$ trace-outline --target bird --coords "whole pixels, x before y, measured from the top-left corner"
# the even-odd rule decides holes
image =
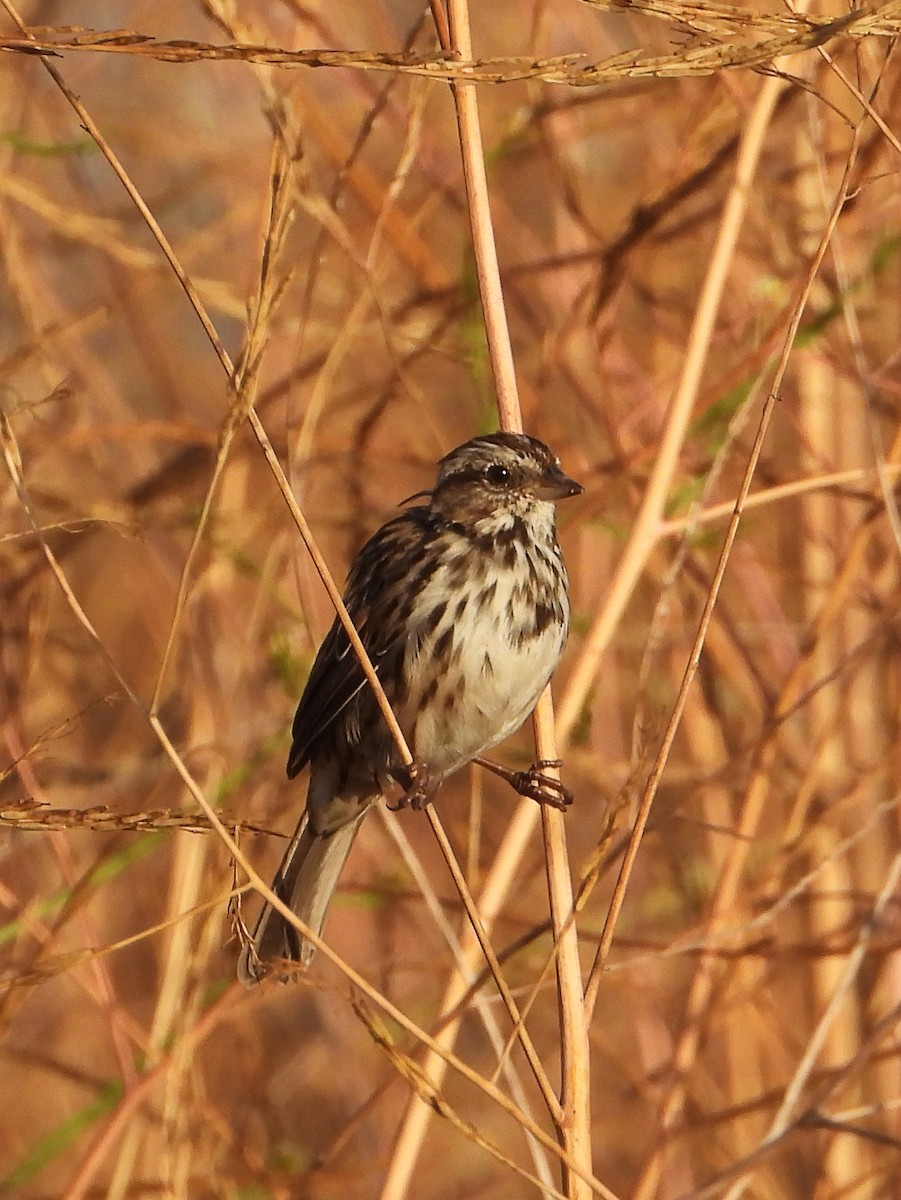
[[[405,786],[402,802],[423,807],[446,778],[515,732],[530,714],[562,656],[570,621],[568,578],[556,532],[556,502],[583,492],[545,443],[521,433],[499,432],[472,438],[439,459],[434,487],[402,503],[424,500],[384,523],[360,550],[348,573],[344,601],[414,757],[411,767],[403,763],[344,628],[337,618],[320,646],[294,718],[286,775],[291,779],[310,766],[306,806],[273,881],[272,890],[319,936],[330,901],[362,820],[373,805]],[[286,979],[286,961],[308,967],[316,947],[266,902],[238,963],[238,978],[249,987],[273,972]],[[560,805],[561,786],[547,796],[540,785],[556,782],[534,771],[514,774],[495,767],[524,792]]]

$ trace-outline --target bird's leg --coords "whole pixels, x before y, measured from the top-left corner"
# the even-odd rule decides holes
[[[477,756],[474,761],[506,781],[519,794],[530,798],[541,804],[547,804],[564,812],[574,800],[573,792],[556,777],[542,773],[548,769],[558,769],[562,764],[562,760],[540,760],[525,771],[512,771],[489,760]]]
[[[434,790],[428,765],[422,759],[414,759],[411,763],[392,768],[389,773],[392,777],[405,791],[395,804],[388,804],[390,811],[397,811],[411,806],[416,811],[421,811],[427,806]]]

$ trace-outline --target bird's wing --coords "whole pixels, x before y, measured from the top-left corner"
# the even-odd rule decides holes
[[[362,549],[351,568],[344,599],[350,615],[380,679],[384,684],[404,647],[410,602],[410,581],[404,577],[420,562],[419,549],[428,535],[428,512],[423,508],[409,510],[381,527]],[[317,654],[294,719],[292,744],[287,765],[288,776],[293,778],[310,759],[316,741],[328,731],[368,683],[342,624],[337,617]]]

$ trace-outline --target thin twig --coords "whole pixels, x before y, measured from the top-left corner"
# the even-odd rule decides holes
[[[781,384],[794,347],[794,341],[812,289],[847,197],[853,165],[863,126],[862,120],[857,125],[833,207],[808,270],[804,286],[792,313],[769,396],[765,404],[724,550],[731,545],[741,514],[742,505],[762,445],[765,428],[777,400]],[[683,1032],[674,1052],[675,1076],[662,1105],[660,1120],[662,1131],[669,1131],[681,1110],[684,1093],[684,1075],[697,1050],[700,1036],[700,1018],[709,1001],[714,984],[714,961],[707,956],[698,967],[689,995]],[[772,764],[772,741],[762,748],[739,825],[739,837],[730,860],[721,874],[713,904],[710,926],[715,930],[731,905],[746,858],[760,819],[765,788],[763,783]],[[661,1168],[658,1152],[648,1162],[636,1193],[636,1200],[649,1200],[655,1192]],[[696,642],[689,669],[696,669]],[[720,566],[725,566],[721,555],[716,577],[721,578]],[[768,79],[764,87],[774,87],[777,81]],[[784,690],[782,704],[786,702],[790,692]]]
[[[563,1119],[563,1112],[525,1025],[524,1020],[504,976],[465,879],[457,861],[453,849],[434,806],[430,804],[427,813],[431,826],[462,901],[468,918],[514,1026],[514,1032],[521,1045],[553,1119],[558,1126]]]
[[[587,1029],[582,1011],[582,987],[576,928],[572,919],[572,893],[561,813],[550,813],[545,819],[545,841],[558,955],[558,980],[564,999],[561,1003],[561,1038],[563,1063],[562,1122],[558,1129],[573,1157],[590,1165],[591,1155]],[[475,257],[501,428],[522,431],[522,419],[490,207],[476,91],[472,85],[454,84],[453,89]],[[381,1200],[396,1200],[405,1195],[425,1135],[428,1118],[427,1109],[410,1110],[394,1149]],[[512,865],[539,817],[532,802],[520,802],[506,838],[507,851],[496,860],[485,889],[497,904],[513,879]],[[450,0],[446,14],[438,0],[432,0],[431,8],[442,47],[467,60],[473,55],[466,0]],[[548,760],[557,758],[552,700],[548,689],[537,705],[534,720],[537,758]],[[489,927],[484,893],[479,902],[484,924]],[[574,1196],[580,1193],[576,1175],[568,1182]]]
[[[617,573],[617,610],[631,592],[651,546],[656,540],[659,520],[698,389],[725,283],[750,195],[750,183],[759,160],[765,133],[782,84],[768,79],[761,90],[739,152],[735,181],[728,197],[689,338],[682,375],[674,397],[657,463],[627,550]],[[774,401],[772,394],[766,402],[739,496],[675,705],[639,806],[639,810],[614,891],[586,991],[586,1006],[590,1014],[594,1011],[603,965],[609,950],[642,837],[697,668],[716,598],[734,541],[743,498],[749,490]],[[577,700],[589,683],[595,656],[589,655],[582,661],[579,681],[571,679],[564,704],[569,703],[568,711],[574,713]],[[608,614],[589,637],[599,650],[605,642],[610,619]]]
[[[305,520],[259,417],[252,406],[246,415],[298,528],[373,692],[404,763],[412,763],[412,756],[373,666],[343,602],[340,592]],[[182,266],[173,248],[132,180],[82,103],[65,82],[53,64],[41,57],[40,62],[75,111],[84,127],[108,161],[163,252],[201,323],[229,379],[234,376],[234,368],[192,280]],[[2,5],[26,37],[34,40],[9,0],[0,0]]]
[[[415,852],[403,828],[403,823],[390,818],[381,806],[378,811],[386,831],[394,843],[414,881],[435,924],[455,958],[459,970],[451,976],[452,994],[446,993],[439,1007],[439,1024],[435,1037],[445,1045],[452,1045],[455,1038],[457,1025],[471,1005],[475,1007],[498,1061],[498,1071],[504,1075],[514,1100],[524,1112],[532,1113],[518,1070],[510,1059],[495,1013],[496,1004],[482,993],[491,973],[486,969],[476,978],[469,967],[462,937],[457,935],[445,912],[422,862]],[[537,1142],[528,1136],[528,1141],[537,1173],[545,1184],[552,1184],[548,1157]],[[432,1052],[428,1052],[421,1066],[424,1078],[432,1078],[435,1066],[442,1063]],[[464,929],[466,938],[474,937],[475,927],[470,921]]]

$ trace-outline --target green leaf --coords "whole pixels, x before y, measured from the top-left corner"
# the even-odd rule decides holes
[[[129,843],[125,848],[101,862],[95,869],[87,882],[87,887],[97,886],[115,878],[134,862],[146,856],[166,835],[166,831],[161,831],[143,834],[137,841]],[[33,914],[42,919],[50,918],[60,912],[68,901],[72,893],[70,888],[63,888],[38,902],[31,910]],[[0,946],[20,936],[23,931],[22,922],[16,919],[0,927]]]
[[[87,136],[70,141],[50,143],[37,141],[15,132],[0,133],[0,143],[7,144],[19,153],[39,157],[59,157],[81,155],[97,152],[98,148],[93,139]]]
[[[88,1129],[115,1108],[123,1094],[123,1087],[119,1080],[108,1084],[102,1089],[98,1097],[67,1118],[33,1144],[19,1163],[0,1184],[0,1192],[11,1192],[31,1181],[66,1150]]]

